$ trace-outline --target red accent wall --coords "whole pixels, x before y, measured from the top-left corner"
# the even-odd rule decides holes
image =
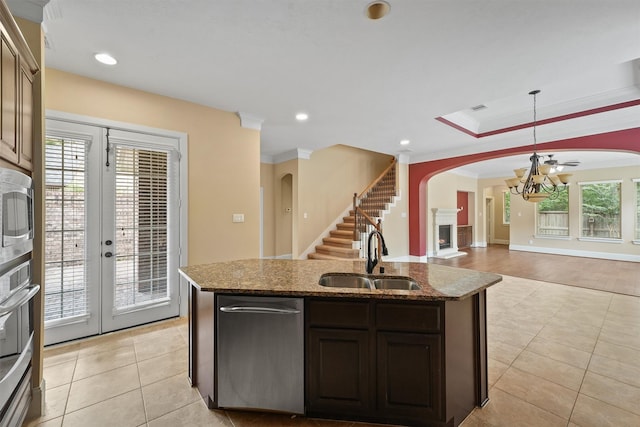
[[[468,192],[463,192],[457,191],[457,208],[463,210],[458,211],[457,216],[457,225],[468,225],[468,211],[469,213],[468,204]]]
[[[533,145],[514,147],[514,148],[492,151],[413,164],[409,164],[409,231],[410,255],[419,256],[425,256],[427,252],[426,201],[426,184],[431,177],[444,171],[475,162],[524,153],[529,153],[533,151]],[[539,151],[548,150],[590,150],[625,151],[640,154],[640,128],[633,128],[624,130],[555,141],[536,145]]]

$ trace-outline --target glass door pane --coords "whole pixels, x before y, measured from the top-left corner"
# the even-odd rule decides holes
[[[99,210],[90,211],[90,205],[100,201],[95,196],[98,180],[90,177],[92,151],[99,144],[100,132],[98,128],[86,126],[72,126],[68,123],[47,121],[47,133],[45,145],[45,227],[45,251],[44,258],[45,278],[43,286],[45,330],[45,343],[49,344],[99,333],[98,299],[100,294],[93,285],[99,277],[99,253],[88,246],[88,242],[99,237],[99,218],[94,218]]]
[[[103,180],[103,273],[102,277],[103,289],[103,330],[107,331],[178,315],[179,280],[178,275],[179,244],[177,175],[178,153],[170,144],[176,140],[149,135],[134,134],[122,131],[110,131],[110,166],[104,167]]]
[[[115,252],[115,271],[114,304],[116,310],[125,310],[168,299],[167,276],[167,205],[168,201],[167,168],[167,153],[123,147],[116,147],[115,210],[116,215]]]

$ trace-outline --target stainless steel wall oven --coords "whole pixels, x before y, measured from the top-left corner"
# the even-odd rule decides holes
[[[30,178],[16,171],[0,169],[0,223],[1,229],[0,262],[0,427],[21,426],[31,400],[31,368],[33,349],[34,317],[34,297],[41,287],[32,284],[30,253],[32,249],[33,229],[33,192]]]
[[[20,256],[32,251],[34,232],[33,197],[32,181],[30,177],[14,170],[0,168],[0,223],[1,227],[0,242],[0,265],[10,262]]]

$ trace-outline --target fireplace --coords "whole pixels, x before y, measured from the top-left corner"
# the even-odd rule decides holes
[[[458,209],[454,209],[432,208],[434,221],[433,233],[434,237],[433,244],[433,256],[437,258],[449,258],[466,255],[466,253],[458,251],[457,236],[457,217]]]
[[[438,240],[440,250],[444,249],[451,248],[451,225],[439,225]]]

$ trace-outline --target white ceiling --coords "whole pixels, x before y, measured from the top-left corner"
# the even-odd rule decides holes
[[[477,139],[434,119],[443,116],[477,133],[532,121],[532,89],[542,89],[538,99],[538,120],[640,98],[640,1],[636,0],[389,0],[391,13],[377,22],[365,18],[366,0],[50,0],[44,14],[47,66],[118,84],[264,119],[261,134],[263,160],[277,161],[294,149],[315,150],[339,143],[396,155],[404,150],[398,141],[409,138],[408,154],[413,162],[532,144],[531,128]],[[538,127],[538,143],[552,140],[640,126],[640,106],[631,107]],[[120,61],[111,68],[95,62],[93,53],[108,51]],[[589,161],[585,154],[565,154],[558,159]],[[306,123],[297,123],[293,115],[302,110],[311,116]],[[474,113],[468,109],[481,103],[489,108]]]

